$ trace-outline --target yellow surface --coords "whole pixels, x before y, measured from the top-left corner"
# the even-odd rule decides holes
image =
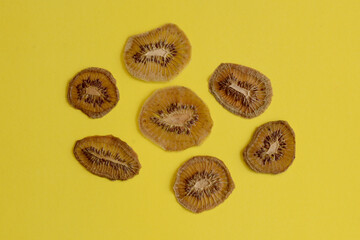
[[[0,227],[0,239],[270,239],[360,239],[360,158],[358,153],[360,144],[359,117],[360,64],[359,1],[226,1],[173,1],[167,0],[145,1],[57,1],[28,1],[0,0],[0,60],[1,102]],[[195,91],[208,105],[214,121],[212,132],[201,146],[175,153],[165,152],[142,136],[137,126],[137,115],[144,100],[156,89],[173,85],[183,85]],[[156,84],[133,79],[125,70],[121,56],[125,42],[129,36],[155,28],[167,22],[176,23],[186,33],[192,44],[192,61],[173,82]],[[267,111],[259,117],[249,120],[233,115],[221,107],[207,89],[207,81],[213,70],[222,62],[238,63],[258,69],[271,79],[274,92],[273,100]],[[232,174],[236,187],[228,199],[215,209],[196,215],[186,210],[176,202],[172,188],[176,171],[181,164],[192,156],[202,154],[216,156],[224,161]],[[138,153],[142,166],[139,176],[125,182],[113,182],[90,174],[74,159],[72,149],[76,140],[95,134],[112,134],[127,142]],[[256,127],[268,121],[280,119],[287,120],[296,132],[297,155],[293,164],[285,173],[274,176],[254,173],[245,164],[240,154],[250,139]],[[71,78],[80,70],[91,66],[102,67],[111,71],[116,79],[120,94],[120,102],[109,114],[100,119],[90,119],[80,111],[73,108],[66,102],[66,87]]]

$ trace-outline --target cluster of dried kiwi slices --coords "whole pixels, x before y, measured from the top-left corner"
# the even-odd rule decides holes
[[[213,125],[209,110],[205,103],[190,89],[180,86],[175,86],[157,90],[148,98],[142,107],[139,117],[139,126],[141,133],[166,151],[180,151],[190,147],[200,145],[209,134]],[[191,59],[191,45],[184,32],[173,24],[167,24],[156,29],[130,37],[127,41],[124,52],[124,62],[129,73],[134,77],[145,81],[158,82],[169,81],[182,71]],[[210,78],[209,83],[209,90],[220,104],[229,111],[245,118],[254,118],[263,113],[271,103],[272,89],[270,80],[257,70],[236,64],[224,63],[218,66]],[[225,200],[231,193],[235,187],[229,171],[223,162],[215,157],[207,156],[195,156],[186,162],[179,168],[174,186],[175,196],[179,203],[190,211],[197,213],[214,208]],[[91,136],[77,141],[74,148],[74,154],[76,158],[87,170],[96,175],[113,180],[127,180],[138,174],[141,166],[136,153],[129,145],[116,137],[109,135],[107,136]],[[251,169],[257,172],[277,174],[286,170],[291,164],[295,157],[295,133],[286,121],[277,121],[264,124],[256,130],[251,141],[242,154],[244,159]],[[116,81],[109,71],[99,68],[87,68],[78,73],[69,84],[68,93],[68,100],[71,105],[83,112],[91,118],[100,118],[114,108],[119,100],[119,93],[116,85]]]
[[[254,69],[242,65],[227,63],[222,63],[216,69],[210,78],[209,83],[209,89],[216,99],[224,108],[237,115],[247,118],[253,118],[258,116],[264,112],[271,103],[272,95],[272,89],[270,80],[265,75]],[[244,151],[243,156],[246,163],[256,172],[277,174],[285,171],[291,164],[295,157],[295,135],[293,130],[286,121],[273,121],[260,126],[255,132],[251,141]]]

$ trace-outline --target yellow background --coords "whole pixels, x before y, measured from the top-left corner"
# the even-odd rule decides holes
[[[0,221],[0,239],[225,239],[360,239],[360,133],[359,129],[360,49],[359,1],[229,1],[160,0],[152,1],[26,1],[0,0],[0,54],[1,108]],[[212,132],[202,145],[179,152],[166,152],[142,136],[137,126],[137,117],[142,103],[156,89],[174,85],[186,86],[196,92],[208,105],[214,122]],[[180,75],[168,83],[147,83],[134,79],[127,73],[122,60],[122,53],[127,37],[153,29],[168,22],[176,23],[187,35],[192,45],[192,60]],[[226,202],[213,209],[197,215],[186,210],[177,203],[172,190],[175,175],[179,166],[194,155],[211,155],[222,159],[228,167],[237,186]],[[265,113],[254,119],[248,120],[232,114],[220,106],[207,89],[207,82],[214,69],[222,62],[232,62],[256,68],[271,79],[274,95],[270,106]],[[142,167],[138,176],[125,182],[112,182],[89,173],[77,162],[72,153],[75,141],[87,136],[112,134],[127,142],[138,154]],[[295,162],[285,173],[273,176],[255,173],[247,167],[240,155],[257,127],[265,122],[280,119],[288,121],[296,133],[297,149]],[[79,70],[93,66],[108,69],[116,78],[121,100],[112,111],[101,119],[91,119],[68,104],[66,98],[67,83]]]

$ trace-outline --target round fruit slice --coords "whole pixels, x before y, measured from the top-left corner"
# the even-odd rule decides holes
[[[153,81],[157,82],[162,81],[167,81],[173,78],[187,65],[190,60],[191,54],[191,46],[189,41],[183,31],[173,24],[166,24],[166,25],[148,32],[133,36],[129,38],[126,44],[124,52],[124,59],[126,67],[129,73],[136,78],[147,81]]]
[[[235,64],[227,63],[222,63],[217,68],[212,75],[209,82],[209,89],[216,99],[224,108],[237,115],[247,118],[253,118],[264,112],[270,104],[272,96],[272,89],[270,81],[266,76],[251,68]]]
[[[69,85],[68,92],[68,100],[71,105],[76,108],[79,109],[91,118],[99,118],[103,116],[109,112],[117,103],[119,99],[119,95],[118,90],[116,86],[116,81],[110,72],[104,69],[91,67],[83,70],[76,75],[72,80]]]
[[[244,158],[247,164],[256,172],[277,174],[286,170],[292,163],[295,157],[295,135],[293,130],[286,121],[276,121],[272,122],[269,122],[257,128],[249,145],[248,145],[243,153]]]
[[[190,211],[197,213],[214,208],[225,200],[231,193],[235,187],[229,171],[222,161],[214,157],[208,156],[197,156],[192,158],[182,165],[178,171],[174,187],[175,195],[179,203]]]
[[[142,133],[151,140],[159,145],[164,149],[170,151],[176,151],[183,150],[190,147],[198,145],[207,137],[211,130],[213,123],[208,108],[198,96],[188,88],[178,86],[161,89],[154,92],[145,102],[140,113],[139,120],[139,126]]]
[[[94,136],[85,138],[76,142],[74,149],[74,154],[76,158],[87,170],[96,175],[107,178],[111,180],[126,180],[138,174],[141,167],[141,165],[138,159],[137,155],[129,145],[118,138],[111,135],[106,136]]]

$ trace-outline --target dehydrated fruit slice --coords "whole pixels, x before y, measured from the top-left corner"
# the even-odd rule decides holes
[[[256,130],[251,141],[244,151],[243,155],[246,162],[255,172],[268,173],[276,174],[285,171],[292,163],[295,157],[295,135],[293,130],[286,121],[273,121],[262,125]]]
[[[74,148],[74,154],[76,158],[87,170],[96,175],[107,178],[111,180],[126,180],[138,174],[141,167],[141,165],[138,159],[137,155],[129,145],[118,138],[111,135],[105,136],[91,136],[77,141]]]
[[[76,75],[69,84],[68,91],[68,100],[71,105],[76,108],[79,109],[91,118],[99,118],[103,116],[108,113],[111,109],[115,107],[119,99],[119,95],[118,90],[116,86],[116,81],[110,72],[104,69],[91,67],[83,70]]]
[[[175,195],[179,203],[190,211],[197,213],[214,208],[223,202],[231,193],[235,187],[234,183],[228,170],[224,163],[220,160],[214,157],[208,156],[197,156],[192,158],[182,165],[178,171],[176,180],[174,186]]]
[[[177,87],[169,87],[155,91],[146,101],[143,106],[139,116],[139,126],[142,133],[151,140],[159,145],[164,149],[170,151],[179,151],[199,144],[207,137],[211,130],[213,123],[208,109],[204,102],[193,92],[188,88],[176,86]]]
[[[217,68],[212,75],[209,81],[209,89],[216,99],[224,108],[237,115],[247,118],[253,118],[264,112],[270,104],[272,96],[272,89],[270,80],[267,77],[256,70],[251,68],[235,64],[227,63],[222,63]]]
[[[163,81],[167,81],[175,77],[188,63],[191,57],[191,46],[189,41],[183,31],[173,24],[166,24],[166,25],[148,32],[133,36],[129,38],[126,44],[124,52],[124,59],[125,65],[129,73],[136,78],[147,81],[153,81],[158,82]]]

